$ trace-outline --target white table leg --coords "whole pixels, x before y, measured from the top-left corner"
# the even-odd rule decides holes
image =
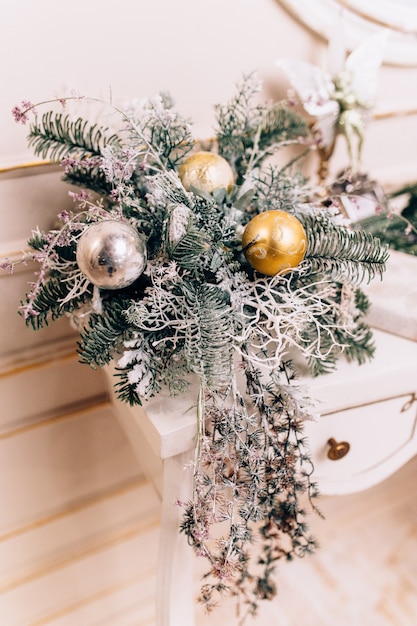
[[[163,460],[163,485],[161,531],[159,551],[156,599],[156,610],[157,626],[194,626],[194,599],[193,566],[194,554],[192,549],[188,544],[185,535],[179,533],[179,526],[182,516],[182,508],[175,504],[177,500],[186,501],[190,499],[192,490],[192,472],[190,468],[184,469],[193,456],[193,451],[189,451]]]

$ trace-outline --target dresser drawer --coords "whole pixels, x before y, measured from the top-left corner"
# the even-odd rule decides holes
[[[306,424],[306,431],[315,468],[314,477],[322,493],[329,494],[347,493],[367,488],[383,479],[409,460],[417,451],[416,421],[417,399],[414,393],[353,407],[323,415],[318,422]]]

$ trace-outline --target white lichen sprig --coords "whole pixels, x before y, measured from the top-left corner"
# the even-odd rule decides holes
[[[240,350],[239,345],[244,346],[250,344],[254,347],[253,356],[254,363],[272,368],[279,367],[284,356],[293,348],[299,349],[304,356],[325,359],[328,354],[328,348],[322,349],[320,339],[323,332],[331,335],[334,346],[343,349],[344,345],[339,343],[335,331],[347,332],[355,325],[345,308],[338,324],[325,324],[320,321],[321,316],[340,307],[332,298],[335,292],[335,283],[322,277],[312,284],[292,286],[292,281],[297,270],[293,270],[293,276],[288,277],[282,276],[271,279],[259,276],[256,282],[243,284],[244,293],[239,297],[233,293],[233,301],[241,307],[240,314],[244,322],[236,349]],[[316,339],[307,345],[303,334],[307,325],[317,328]],[[226,290],[228,286],[227,280],[223,285]]]
[[[168,340],[175,347],[183,338],[192,323],[192,318],[186,304],[185,299],[181,294],[177,294],[173,286],[182,282],[184,275],[184,270],[180,276],[175,260],[162,265],[158,260],[149,260],[144,273],[150,278],[152,286],[147,289],[144,297],[139,301],[132,301],[131,305],[126,312],[126,320],[136,328],[153,334],[169,329],[169,337],[161,337],[157,342],[162,343]]]

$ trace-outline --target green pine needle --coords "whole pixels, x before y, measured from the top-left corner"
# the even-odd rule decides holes
[[[77,298],[66,301],[65,300],[70,290],[70,286],[68,282],[62,281],[59,276],[52,276],[42,284],[32,304],[32,308],[36,313],[36,315],[31,315],[26,318],[26,324],[31,326],[35,331],[49,325],[49,321],[54,321],[77,310],[86,301],[91,297],[91,293],[86,292]],[[29,300],[25,302],[21,302],[22,307],[26,305]]]
[[[336,280],[348,280],[353,283],[358,283],[362,281],[369,281],[377,275],[382,276],[389,256],[388,247],[377,238],[364,231],[355,231],[341,226],[337,226],[324,216],[301,214],[297,215],[306,229],[308,241],[308,246],[305,258],[310,267],[310,271],[314,273],[322,273],[332,277]]]
[[[48,158],[52,161],[59,161],[70,154],[76,158],[82,158],[96,156],[101,156],[103,150],[107,145],[120,146],[120,141],[117,135],[106,136],[106,130],[96,124],[92,125],[81,118],[72,121],[70,116],[50,111],[42,115],[41,122],[31,125],[28,137],[28,145],[33,148],[35,154],[44,159]]]
[[[88,364],[93,368],[100,367],[109,364],[123,343],[131,334],[124,312],[128,308],[130,301],[123,298],[118,299],[117,297],[108,302],[103,302],[103,314],[91,314],[89,320],[87,327],[80,333],[81,336],[78,345],[78,350],[80,357],[80,362]]]

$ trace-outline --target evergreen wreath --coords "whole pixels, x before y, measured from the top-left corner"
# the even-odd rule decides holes
[[[303,421],[316,417],[316,408],[290,357],[294,350],[304,358],[314,376],[334,369],[341,354],[360,363],[373,356],[373,336],[364,319],[369,303],[359,284],[384,272],[388,253],[385,245],[368,233],[352,230],[331,200],[315,192],[301,173],[302,157],[315,145],[305,120],[283,103],[258,103],[259,84],[252,75],[244,78],[230,102],[216,108],[216,135],[205,147],[194,140],[189,123],[177,113],[170,98],[164,94],[128,106],[123,110],[107,102],[119,127],[115,133],[77,117],[50,111],[39,117],[35,106],[28,101],[13,110],[16,121],[26,122],[31,111],[36,117],[29,130],[29,142],[38,156],[62,160],[65,180],[82,189],[72,193],[78,208],[60,214],[61,227],[48,232],[34,231],[30,239],[31,257],[39,263],[38,275],[19,311],[35,330],[64,315],[70,316],[81,334],[78,349],[81,361],[95,368],[117,361],[115,389],[119,398],[132,405],[140,404],[166,387],[173,396],[185,393],[198,381],[197,422],[192,500],[183,503],[182,531],[197,554],[207,560],[207,572],[202,583],[200,599],[209,612],[225,592],[235,595],[248,615],[255,615],[260,601],[276,595],[274,576],[278,561],[313,552],[317,545],[306,521],[318,495],[308,443],[303,432]],[[87,276],[79,252],[84,235],[109,221],[116,233],[126,224],[142,245],[143,270],[126,284],[106,285]],[[286,223],[294,217],[306,233],[305,249],[297,263],[271,274],[257,271],[246,252],[257,242],[258,234],[243,248],[242,235],[255,216],[278,216]],[[187,162],[194,153],[225,158],[233,175],[217,182],[217,166],[207,189],[205,173],[198,173],[190,184]],[[283,146],[301,146],[301,154],[282,164]],[[109,274],[114,270],[100,261]]]

